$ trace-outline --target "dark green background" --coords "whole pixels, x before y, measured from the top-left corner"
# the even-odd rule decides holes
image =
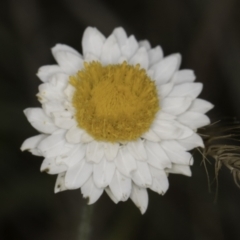
[[[201,97],[213,102],[216,107],[209,115],[216,120],[227,116],[240,117],[240,0],[123,0],[119,1],[107,0],[60,0],[56,1],[44,0],[0,0],[0,190],[0,240],[77,240],[80,227],[79,223],[83,207],[87,204],[78,190],[65,192],[54,195],[53,190],[56,176],[51,176],[39,171],[42,159],[19,151],[21,143],[27,138],[38,133],[29,124],[23,114],[23,108],[40,106],[35,97],[40,83],[35,74],[40,66],[54,63],[49,49],[57,43],[65,43],[81,51],[80,41],[84,30],[88,25],[95,26],[106,35],[109,35],[114,27],[123,26],[129,34],[133,34],[139,39],[149,39],[153,46],[160,44],[163,48],[166,55],[179,51],[183,57],[182,68],[190,68],[196,70],[197,80],[204,83],[204,89]],[[214,193],[209,193],[205,170],[200,164],[202,158],[196,154],[192,178],[176,175],[169,176],[170,188],[164,197],[149,191],[149,206],[145,215],[141,216],[140,212],[130,201],[116,205],[104,194],[94,206],[91,240],[126,240],[187,239],[205,240],[240,239],[239,223],[240,213],[240,191],[235,185],[229,171],[224,169],[220,171],[220,181],[218,202],[214,204]],[[214,177],[214,162],[209,167],[211,178]]]

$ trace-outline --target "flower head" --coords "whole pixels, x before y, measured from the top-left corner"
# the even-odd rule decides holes
[[[83,55],[67,45],[59,44],[52,48],[52,53],[58,65],[44,66],[40,68],[37,75],[43,83],[39,87],[38,98],[43,107],[39,108],[27,108],[24,112],[28,120],[41,134],[25,140],[21,148],[23,150],[29,150],[32,154],[45,157],[40,170],[53,174],[58,174],[55,188],[55,192],[80,188],[83,196],[89,198],[89,204],[95,203],[105,190],[113,202],[125,201],[130,197],[143,213],[147,210],[148,201],[147,187],[162,195],[167,191],[169,185],[167,177],[168,173],[177,173],[191,176],[190,166],[193,162],[192,156],[188,151],[196,147],[203,147],[203,142],[201,138],[196,132],[197,128],[207,125],[210,121],[205,113],[214,106],[208,102],[197,98],[202,89],[202,83],[194,83],[195,76],[192,70],[179,70],[181,59],[180,54],[174,54],[164,58],[160,45],[152,49],[148,41],[137,41],[133,35],[128,37],[123,28],[116,28],[107,39],[96,28],[88,27],[84,32],[82,43]]]

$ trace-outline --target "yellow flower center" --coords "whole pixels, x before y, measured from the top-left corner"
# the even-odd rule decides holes
[[[75,88],[72,103],[76,110],[75,117],[79,127],[85,130],[97,140],[110,142],[129,141],[135,140],[148,130],[154,119],[156,114],[159,109],[159,101],[157,91],[155,84],[147,75],[145,69],[140,69],[140,65],[133,66],[129,65],[125,62],[121,64],[102,66],[101,63],[93,61],[89,63],[84,62],[84,68],[75,75],[70,77],[70,82]]]

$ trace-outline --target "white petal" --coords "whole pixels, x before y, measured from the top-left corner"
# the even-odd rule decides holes
[[[154,70],[150,69],[148,69],[147,72],[148,77],[151,79],[155,78],[154,77]]]
[[[193,129],[196,129],[207,125],[210,124],[210,119],[205,115],[201,113],[187,111],[187,112],[184,113],[178,116],[178,121],[187,126]]]
[[[130,154],[126,148],[121,148],[123,149],[120,149],[117,157],[114,161],[117,168],[121,173],[129,177],[130,177],[131,172],[134,171],[137,167],[135,158]]]
[[[66,171],[67,170],[67,166],[65,165],[57,165],[55,161],[55,158],[45,158],[43,162],[42,161],[41,169],[40,167],[41,172],[45,172],[49,174],[58,174]]]
[[[84,198],[88,198],[88,203],[89,205],[94,203],[99,199],[103,192],[103,190],[102,188],[98,188],[94,183],[92,179],[92,177],[90,177],[83,185],[81,188],[81,193],[82,193]]]
[[[75,119],[68,117],[63,117],[58,115],[62,113],[58,112],[57,114],[57,112],[53,114],[54,116],[54,122],[56,126],[60,128],[67,129],[67,130],[71,128],[72,126],[76,124],[76,123]]]
[[[189,109],[189,111],[203,113],[203,114],[207,112],[213,108],[215,106],[209,102],[202,99],[195,99],[192,103]]]
[[[114,196],[114,195],[108,186],[106,189],[105,187],[105,190],[108,195],[112,201],[116,204],[120,201]]]
[[[192,173],[190,167],[185,165],[174,164],[173,163],[172,168],[168,169],[166,169],[166,172],[171,173],[178,174],[182,174],[190,177],[191,175],[192,177]]]
[[[148,204],[148,194],[146,189],[144,188],[139,187],[134,184],[132,186],[132,190],[130,198],[134,203],[140,210],[142,214],[144,214],[147,208]]]
[[[171,162],[170,160],[159,144],[160,143],[155,143],[147,141],[146,141],[145,145],[147,153],[148,158],[147,162],[151,165],[159,169],[163,169],[167,167],[171,167]]]
[[[53,122],[52,119],[47,116],[41,108],[28,108],[24,110],[24,114],[25,114],[28,120],[34,128],[41,132],[48,134],[55,132],[58,129]]]
[[[119,201],[126,201],[129,197],[131,192],[132,186],[131,179],[123,175],[116,169],[115,173],[109,186],[111,191],[115,198]]]
[[[49,81],[39,85],[38,90],[39,88],[39,93],[35,96],[37,96],[39,101],[42,102],[56,100],[60,101],[64,99],[64,95],[63,91],[65,87],[66,89],[67,83],[68,82],[59,80],[54,76],[58,76],[61,75],[65,76],[65,74],[64,73],[60,74],[61,73],[53,75]]]
[[[162,120],[172,120],[176,119],[176,116],[166,113],[161,110],[157,113],[156,118],[157,121]]]
[[[57,65],[45,65],[47,66],[43,66],[38,69],[37,75],[41,81],[45,82],[49,81],[49,80],[54,74],[59,73],[63,73],[63,70]]]
[[[160,98],[161,99],[165,98],[171,91],[173,87],[173,83],[169,83],[165,84],[157,86],[158,94]],[[161,103],[161,100],[160,101]]]
[[[55,52],[53,47],[52,52],[53,54],[55,59],[61,68],[64,72],[70,75],[76,74],[78,71],[82,69],[83,65],[83,59],[78,55],[71,52],[65,51],[57,51]]]
[[[62,154],[65,154],[71,150],[74,146],[74,145],[66,143],[65,136],[66,131],[64,130],[58,130],[53,134],[49,136],[39,143],[38,148],[45,157],[49,158],[58,156]]]
[[[117,27],[119,28],[115,28],[113,32],[114,37],[115,36],[120,47],[124,46],[127,40],[127,35],[125,31],[122,27]]]
[[[83,130],[77,126],[75,125],[69,129],[66,134],[66,140],[70,143],[80,143],[81,141],[81,137],[84,131],[85,130]]]
[[[133,56],[130,60],[129,63],[133,65],[135,65],[140,64],[141,68],[147,69],[148,67],[149,62],[148,57],[148,55],[146,49],[143,47],[139,48],[138,50]]]
[[[122,64],[123,62],[127,62],[128,61],[127,57],[123,56],[121,56],[118,61],[118,64]]]
[[[157,134],[151,129],[148,130],[148,131],[144,133],[141,137],[150,141],[157,142],[161,140]]]
[[[60,111],[62,112],[57,112],[53,113],[53,119],[56,126],[63,129],[67,129],[67,130],[69,129],[76,124],[76,122],[72,115],[72,113],[68,111]]]
[[[108,186],[112,180],[115,170],[115,164],[112,162],[107,161],[104,157],[100,162],[101,163],[95,164],[93,166],[93,178],[95,185],[99,188],[104,188]]]
[[[65,111],[69,111],[70,112],[72,117],[75,119],[76,118],[74,118],[76,114],[74,113],[76,112],[74,107],[73,107],[72,103],[67,100],[66,99],[63,103],[63,104]]]
[[[65,184],[68,189],[76,189],[82,187],[82,186],[88,179],[91,176],[93,167],[91,163],[89,163],[84,159],[83,159],[80,161],[75,165],[71,166],[68,170],[66,174],[65,180]]]
[[[148,51],[149,59],[149,65],[151,66],[160,61],[161,59],[162,61],[163,55],[163,51],[161,47],[160,46],[156,46],[158,47],[153,48]]]
[[[68,166],[68,167],[72,167],[72,166],[77,164],[79,162],[85,157],[86,153],[86,145],[79,145],[81,144],[74,146],[74,148],[65,154],[60,155],[56,157],[56,163],[59,164],[64,164]]]
[[[53,55],[57,53],[57,52],[61,52],[64,51],[72,53],[80,57],[81,57],[81,54],[77,51],[71,47],[67,45],[63,44],[56,44],[52,49]]]
[[[161,120],[159,121],[155,121],[153,125],[152,126],[153,131],[162,139],[183,139],[188,137],[192,135],[193,133],[193,131],[189,128],[181,124],[176,121],[172,120]]]
[[[87,132],[83,132],[83,134],[81,136],[81,142],[84,143],[88,143],[93,141],[94,140]]]
[[[193,99],[194,99],[201,93],[203,85],[202,83],[182,83],[184,84],[175,85],[172,90],[169,94],[168,96],[171,97],[189,97]]]
[[[104,144],[100,142],[94,141],[93,141],[89,143],[87,147],[86,156],[87,160],[90,161],[97,163],[99,163],[103,157],[104,155]]]
[[[151,174],[149,170],[148,164],[144,162],[136,161],[137,165],[137,169],[136,170],[132,172],[132,179],[134,182],[136,184],[141,187],[147,187],[151,186],[152,183],[152,179]]]
[[[185,70],[180,70],[176,72],[175,73],[172,78],[171,82],[176,83],[174,84],[179,84],[187,82],[193,82],[196,78],[196,77],[193,70],[189,70],[185,69],[187,70],[183,69]]]
[[[48,116],[52,117],[52,113],[57,112],[64,111],[64,109],[65,109],[63,104],[60,102],[56,100],[52,100],[54,101],[49,101],[42,104],[42,107],[47,116]]]
[[[102,49],[101,58],[101,63],[104,65],[113,64],[117,64],[119,59],[121,55],[120,49],[116,39],[114,36],[115,35],[110,35],[105,42]]]
[[[31,151],[31,150],[36,148],[40,142],[46,138],[48,136],[44,134],[40,134],[29,138],[24,141],[20,149],[22,150],[20,151],[24,151],[26,150]]]
[[[84,58],[84,62],[88,62],[97,61],[99,62],[100,61],[98,57],[91,53],[86,53]]]
[[[64,91],[64,93],[68,101],[72,102],[72,98],[74,94],[75,90],[75,88],[71,85],[69,83],[67,87]]]
[[[62,101],[60,100],[64,99],[64,94],[63,92],[66,87],[68,83],[68,77],[66,74],[62,73],[57,73],[52,76],[49,81],[40,85],[39,86],[39,92],[37,95],[38,97],[43,98],[49,100],[55,100]]]
[[[168,97],[164,99],[163,99],[160,106],[163,111],[169,114],[176,115],[178,115],[184,112],[188,109],[191,104],[192,100],[190,97]]]
[[[65,172],[61,173],[59,173],[57,177],[56,183],[55,184],[54,193],[56,193],[67,190],[66,186],[65,185]]]
[[[132,34],[126,41],[124,45],[122,46],[121,47],[121,51],[123,56],[127,57],[127,59],[130,59],[137,50],[138,48],[138,43],[134,36]]]
[[[65,89],[69,81],[69,76],[67,74],[63,73],[56,73],[49,79],[49,83],[53,86],[57,88],[58,88],[59,91]]]
[[[162,147],[168,156],[172,163],[187,165],[192,165],[193,163],[193,159],[192,155],[188,152],[185,151],[185,150],[180,144],[173,140],[169,141],[162,141],[161,144]]]
[[[150,189],[158,193],[163,195],[168,189],[169,188],[169,184],[167,176],[164,170],[160,170],[150,166],[149,168],[152,176],[153,182],[152,180],[152,184],[150,188]]]
[[[166,57],[162,60],[151,67],[155,72],[154,75],[154,80],[156,80],[156,84],[160,84],[160,85],[168,82],[173,75],[175,71],[177,71],[180,65],[181,61],[181,55],[179,54],[173,54],[167,57]]]
[[[108,142],[104,143],[105,156],[108,161],[113,161],[116,157],[118,153],[119,145],[118,143],[111,143]]]
[[[150,50],[151,49],[151,45],[149,41],[147,40],[143,40],[139,41],[139,47],[143,47],[147,50]]]
[[[87,27],[83,35],[82,43],[82,47],[84,56],[88,53],[92,53],[93,54],[99,58],[101,54],[103,44],[105,40],[105,38],[96,28],[88,27]]]
[[[194,133],[189,137],[184,139],[180,139],[179,138],[178,143],[182,146],[188,151],[189,151],[197,147],[201,147],[204,148],[204,144],[202,139],[198,134]]]
[[[147,156],[144,144],[142,140],[140,139],[136,140],[138,141],[132,141],[127,144],[127,147],[129,151],[135,159],[141,161],[145,161],[147,160]]]
[[[39,156],[43,156],[41,152],[42,151],[40,151],[36,148],[37,149],[32,149],[28,151],[31,152],[32,155]]]

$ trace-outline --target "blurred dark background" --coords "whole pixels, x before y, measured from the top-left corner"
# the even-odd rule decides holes
[[[88,26],[95,26],[107,36],[111,33],[114,27],[123,26],[129,34],[133,34],[139,39],[149,39],[152,46],[161,45],[166,55],[179,51],[183,57],[182,68],[195,69],[197,80],[204,83],[204,89],[201,97],[211,101],[216,107],[209,115],[215,120],[230,116],[240,117],[240,0],[123,0],[119,1],[107,0],[60,0],[56,1],[44,0],[0,0],[0,6],[0,188],[0,240],[78,240],[81,226],[79,224],[86,201],[82,197],[79,190],[63,192],[55,195],[53,191],[56,176],[40,173],[41,158],[19,151],[21,143],[27,138],[37,134],[24,117],[23,108],[40,106],[35,96],[40,83],[35,74],[40,66],[54,63],[49,49],[57,43],[65,43],[81,51],[81,39],[84,29]],[[116,205],[104,194],[94,206],[91,236],[91,240],[176,239],[217,240],[228,239],[240,239],[239,223],[240,213],[240,191],[234,183],[230,171],[222,168],[219,177],[219,194],[217,203],[214,203],[214,183],[212,193],[208,193],[208,184],[205,170],[201,163],[201,156],[196,153],[192,178],[176,175],[170,175],[170,190],[162,197],[149,190],[149,208],[143,217],[131,201]],[[214,162],[208,165],[211,179],[214,179]]]

